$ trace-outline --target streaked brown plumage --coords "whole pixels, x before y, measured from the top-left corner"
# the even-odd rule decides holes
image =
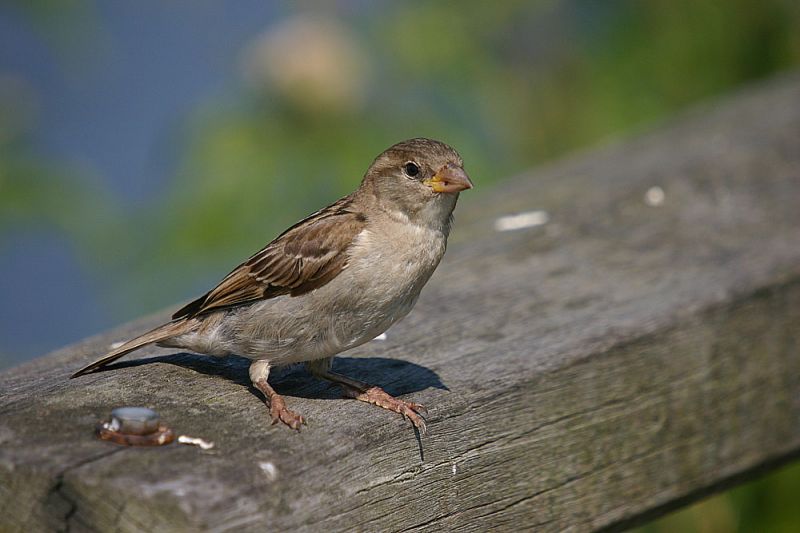
[[[352,199],[346,197],[308,217],[287,230],[277,238],[230,273],[211,291],[177,311],[171,318],[178,319],[204,313],[213,309],[242,304],[255,300],[288,294],[298,296],[322,286],[338,274],[346,264],[346,250],[352,243],[353,239],[366,225],[366,215],[347,209],[353,204]]]
[[[212,355],[237,354],[254,360],[249,371],[254,385],[266,395],[274,423],[280,420],[296,430],[305,420],[286,408],[284,400],[267,383],[270,366],[304,362],[314,375],[338,383],[349,396],[398,412],[424,431],[425,425],[419,413],[423,406],[393,398],[380,389],[330,371],[333,355],[373,339],[409,312],[443,255],[459,191],[473,187],[457,152],[442,142],[419,138],[397,143],[376,158],[356,191],[294,225],[226,276],[215,288],[177,311],[169,322],[126,343],[74,374],[72,378],[91,372],[150,342]]]

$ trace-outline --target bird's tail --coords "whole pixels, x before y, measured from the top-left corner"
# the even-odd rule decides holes
[[[101,358],[95,361],[74,373],[71,377],[72,379],[91,372],[116,360],[130,352],[149,344],[165,340],[169,338],[189,331],[196,326],[196,321],[183,319],[164,324],[152,330],[126,342],[113,350]]]

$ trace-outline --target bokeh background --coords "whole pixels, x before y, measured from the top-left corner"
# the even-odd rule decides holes
[[[288,224],[353,189],[373,156],[402,138],[421,135],[444,139],[460,150],[480,188],[569,152],[653,128],[689,106],[800,66],[800,3],[795,0],[583,0],[419,2],[377,1],[296,2],[165,0],[8,0],[0,2],[0,370],[82,337],[197,295]],[[650,524],[646,531],[800,531],[800,467],[795,466]]]

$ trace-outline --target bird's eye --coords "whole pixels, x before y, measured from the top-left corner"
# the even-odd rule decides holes
[[[420,170],[418,165],[413,162],[409,162],[405,164],[404,170],[407,176],[414,177],[418,175]]]

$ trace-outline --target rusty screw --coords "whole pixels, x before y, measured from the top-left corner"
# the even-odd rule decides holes
[[[137,407],[123,407],[112,410],[110,421],[99,424],[96,429],[98,437],[103,440],[108,440],[122,445],[137,446],[157,446],[171,443],[176,437],[171,429],[160,423],[160,418],[157,412],[147,408]]]

